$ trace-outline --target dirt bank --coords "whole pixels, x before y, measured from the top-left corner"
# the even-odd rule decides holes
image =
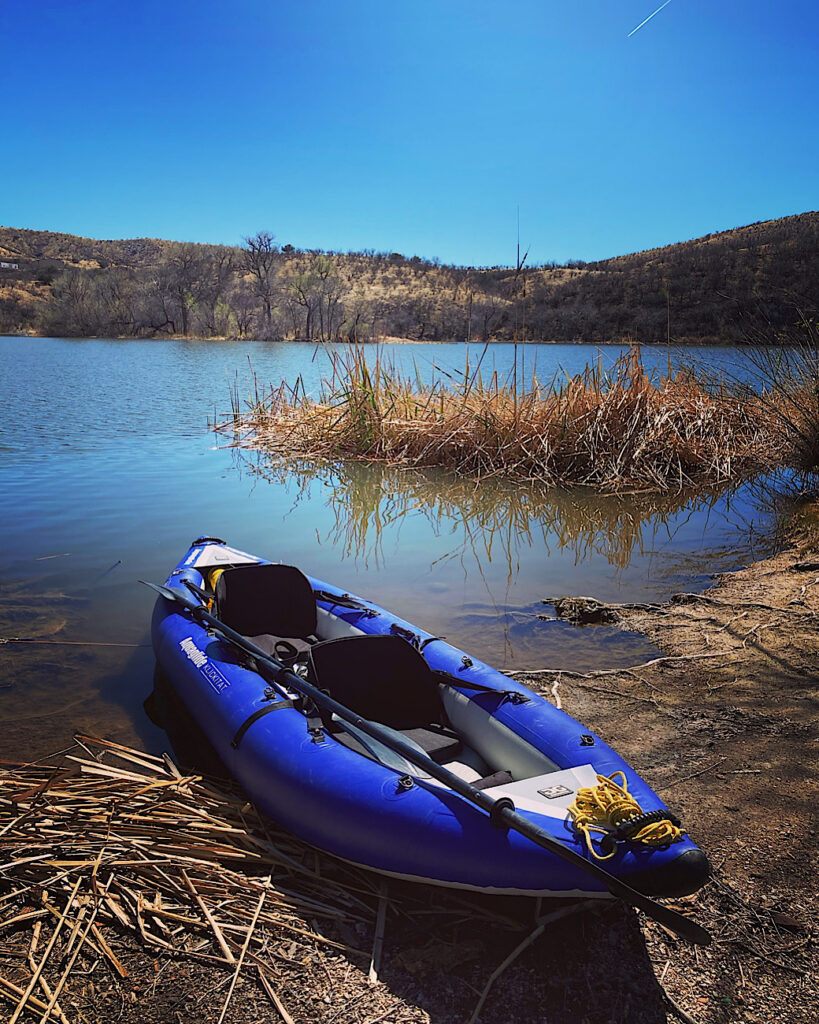
[[[664,606],[606,608],[627,628],[642,631],[660,647],[667,659],[628,671],[580,675],[544,671],[525,679],[612,743],[679,812],[693,837],[708,852],[715,869],[714,880],[690,902],[693,912],[715,935],[712,949],[696,951],[672,941],[651,924],[645,930],[649,952],[668,992],[699,1022],[815,1021],[818,1002],[814,932],[817,912],[817,701],[819,697],[819,561],[812,538],[796,532],[789,547],[774,557],[722,577],[706,595],[680,595]],[[802,528],[811,513],[803,513],[795,525]]]

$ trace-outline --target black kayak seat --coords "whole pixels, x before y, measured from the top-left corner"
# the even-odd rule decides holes
[[[255,564],[225,570],[219,577],[215,590],[217,616],[228,626],[249,639],[267,653],[282,660],[292,660],[291,656],[285,657],[286,648],[281,645],[283,640],[291,640],[289,646],[295,652],[306,651],[317,627],[317,606],[309,580],[297,567],[281,564]]]
[[[482,790],[508,784],[514,781],[512,773],[507,770],[500,770],[477,780],[471,783],[473,788]]]
[[[285,638],[272,634],[261,634],[259,635],[246,635],[247,639],[266,654],[288,667],[292,666],[296,662],[304,662],[307,658],[307,654],[315,639],[292,637]]]
[[[456,757],[462,748],[462,743],[459,737],[454,731],[436,723],[430,723],[425,726],[402,730],[403,735],[423,749],[431,759],[439,763],[443,763]]]
[[[310,680],[344,706],[365,718],[399,731],[436,761],[442,761],[455,756],[462,746],[458,734],[441,724],[444,712],[436,678],[423,657],[408,641],[398,635],[361,635],[330,640],[314,645],[309,652],[308,669]]]

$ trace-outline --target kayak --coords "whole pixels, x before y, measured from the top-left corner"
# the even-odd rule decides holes
[[[499,894],[588,898],[610,896],[604,872],[642,893],[655,896],[686,896],[701,887],[710,875],[708,861],[658,795],[606,742],[544,698],[436,636],[361,597],[310,576],[299,569],[239,551],[217,538],[199,537],[170,573],[153,610],[152,639],[158,668],[228,770],[260,810],[310,844],[347,861],[397,878]],[[506,826],[502,809],[512,809],[523,830]],[[545,839],[534,843],[526,830]]]

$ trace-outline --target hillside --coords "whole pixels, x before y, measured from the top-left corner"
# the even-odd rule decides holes
[[[51,232],[9,228],[0,228],[0,259],[21,259],[41,263],[49,261],[67,266],[98,268],[114,265],[133,267],[149,267],[155,265],[163,256],[171,243],[155,239],[99,240]]]
[[[326,253],[279,246],[263,231],[241,248],[151,239],[98,240],[51,232],[0,227],[0,275],[0,332],[65,335],[234,337],[285,340],[360,340],[392,336],[423,340],[492,340],[608,342],[631,338],[642,343],[775,340],[788,332],[800,314],[813,316],[819,294],[819,213],[812,212],[743,227],[694,240],[597,262],[522,268],[463,268],[394,253]]]

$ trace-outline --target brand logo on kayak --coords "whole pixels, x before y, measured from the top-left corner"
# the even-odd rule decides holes
[[[218,694],[231,684],[215,666],[210,663],[206,655],[198,649],[192,638],[184,638],[180,643],[180,647],[191,662],[200,670],[211,686]]]
[[[191,638],[187,638],[180,642],[181,649],[185,652],[186,656],[199,668],[207,664],[208,658],[196,646]]]
[[[563,785],[555,785],[544,789],[537,790],[537,791],[547,799],[555,799],[569,795],[574,791]]]

